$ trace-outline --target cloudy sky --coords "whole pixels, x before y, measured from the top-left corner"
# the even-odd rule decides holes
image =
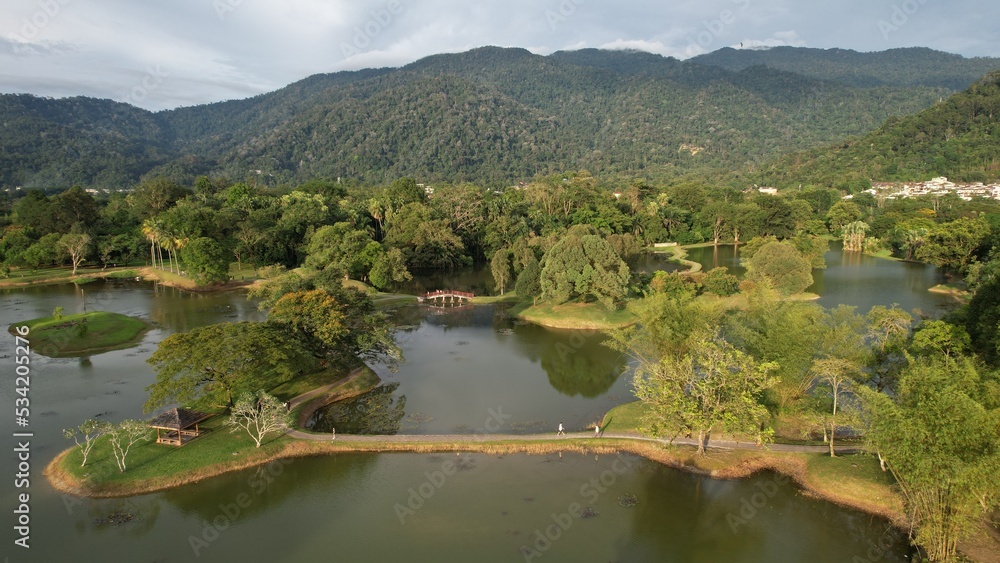
[[[682,59],[728,46],[787,45],[876,51],[899,47],[924,46],[967,56],[1000,56],[1000,3],[990,0],[632,0],[513,0],[476,2],[449,0],[6,0],[0,6],[0,93],[30,93],[49,96],[85,95],[122,101],[153,110],[246,97],[276,89],[312,74],[370,67],[399,66],[431,54],[462,51],[485,45],[524,47],[538,54],[587,47],[640,49]]]

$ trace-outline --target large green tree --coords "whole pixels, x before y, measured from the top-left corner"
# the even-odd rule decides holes
[[[70,258],[73,270],[71,274],[76,275],[79,266],[85,259],[91,247],[91,236],[84,233],[68,233],[59,237],[58,245]]]
[[[490,264],[491,272],[499,295],[503,295],[512,278],[512,270],[510,260],[510,251],[505,247],[495,251],[491,259]]]
[[[769,288],[765,282],[746,291],[747,306],[728,316],[724,325],[727,336],[737,347],[751,355],[761,362],[774,362],[776,381],[769,393],[780,406],[788,406],[799,400],[809,391],[813,379],[808,371],[825,335],[823,309],[815,304],[782,299],[774,290]]]
[[[435,217],[431,208],[421,203],[409,203],[387,216],[385,243],[401,249],[406,259],[407,265],[412,268],[431,268],[446,269],[468,264],[470,260],[465,253],[465,247],[460,237],[454,233],[448,220]]]
[[[769,242],[760,248],[749,261],[747,276],[751,279],[757,279],[766,278],[776,290],[785,296],[801,293],[813,283],[810,263],[792,244],[785,242]]]
[[[961,218],[954,221],[938,225],[928,234],[923,243],[916,251],[917,259],[942,267],[961,271],[971,262],[976,251],[990,233],[990,225],[984,218],[973,219]]]
[[[182,255],[185,266],[198,284],[202,285],[225,282],[229,279],[229,258],[227,253],[217,241],[207,237],[199,237],[185,245]]]
[[[594,297],[607,306],[612,306],[626,295],[630,274],[629,268],[606,240],[592,233],[580,235],[572,230],[543,256],[540,283],[543,298],[558,303],[563,303],[572,299]]]
[[[149,397],[144,407],[147,412],[172,403],[197,403],[210,406],[231,406],[235,396],[242,392],[255,392],[260,389],[270,389],[304,371],[310,371],[317,363],[303,349],[301,342],[280,325],[270,323],[240,322],[215,324],[171,335],[162,341],[157,349],[147,361],[156,373],[156,381],[148,387]]]
[[[525,266],[517,277],[515,284],[515,292],[519,297],[536,299],[541,293],[541,287],[540,283],[541,275],[541,265],[535,257],[530,255]]]
[[[379,245],[380,252],[376,252],[375,257],[369,275],[369,280],[371,284],[380,290],[387,290],[393,282],[398,283],[413,280],[412,275],[407,268],[402,252],[397,248],[391,248],[383,251]]]
[[[915,538],[933,561],[955,561],[958,542],[974,531],[981,520],[1000,501],[1000,482],[995,478],[1000,472],[1000,412],[995,398],[983,394],[987,383],[972,359],[965,357],[939,357],[918,359],[901,374],[898,392],[893,397],[862,387],[858,388],[865,412],[865,436],[870,448],[876,451],[895,478],[903,495],[907,512],[916,531]]]
[[[344,287],[339,272],[325,270],[319,273],[306,271],[304,276],[296,272],[287,272],[274,277],[255,287],[250,296],[260,298],[259,306],[263,309],[271,308],[269,320],[302,337],[304,343],[314,354],[348,360],[353,356],[366,360],[400,360],[402,355],[393,338],[392,324],[384,312],[378,311],[369,295],[353,289]]]
[[[344,272],[354,279],[363,279],[373,265],[366,258],[364,251],[367,245],[373,241],[367,233],[354,227],[345,221],[334,224],[321,227],[314,232],[307,245],[305,265],[318,269],[331,267]]]
[[[633,382],[636,396],[649,407],[643,421],[643,432],[656,437],[674,437],[687,434],[698,437],[698,454],[703,454],[713,430],[753,435],[761,442],[769,436],[760,429],[768,414],[766,409],[759,401],[760,396],[774,381],[770,374],[775,366],[769,363],[759,363],[751,356],[736,349],[717,334],[704,333],[693,339],[689,351],[681,357],[665,356],[655,363],[639,362]]]

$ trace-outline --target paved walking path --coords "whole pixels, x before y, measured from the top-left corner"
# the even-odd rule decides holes
[[[359,435],[337,434],[335,439],[343,442],[366,443],[378,442],[389,443],[417,443],[421,444],[436,443],[448,444],[457,443],[519,442],[547,442],[571,439],[587,439],[598,440],[611,438],[670,444],[670,440],[651,438],[635,433],[601,433],[600,437],[595,437],[593,432],[566,433],[560,436],[554,432],[542,434],[460,434],[426,435],[399,434],[393,435]],[[345,379],[309,391],[289,400],[290,409],[318,397],[336,387],[348,384],[363,374],[363,368],[357,368]],[[825,453],[829,451],[829,447],[825,445],[812,446],[802,445],[770,444],[764,447],[770,451],[787,452]],[[739,442],[720,440],[710,440],[707,445],[708,449],[737,450],[754,450],[762,448],[751,442]],[[291,428],[286,434],[298,439],[314,441],[331,441],[331,434],[307,432]],[[858,446],[836,446],[835,451],[839,454],[848,454],[860,451]],[[697,446],[697,440],[688,438],[676,438],[672,444]]]
[[[525,442],[547,442],[571,439],[591,439],[597,446],[601,440],[613,438],[669,444],[670,440],[651,438],[631,433],[603,433],[597,439],[592,432],[568,433],[560,437],[555,432],[543,434],[471,434],[425,435],[400,434],[394,435],[355,435],[337,434],[335,440],[344,442],[365,443],[377,442],[390,443],[440,443],[444,444],[461,443],[483,443],[504,441]],[[814,446],[802,445],[770,444],[764,447],[770,451],[790,452],[827,453],[830,447],[824,445]],[[752,442],[738,442],[719,440],[711,440],[708,444],[708,449],[751,450],[763,449]],[[306,432],[299,430],[289,430],[288,435],[299,439],[317,441],[331,441],[331,434]],[[836,446],[835,451],[839,454],[848,454],[860,451],[857,446]],[[673,441],[673,444],[697,446],[697,439],[679,438]]]

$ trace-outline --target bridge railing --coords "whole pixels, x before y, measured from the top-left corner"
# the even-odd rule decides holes
[[[475,297],[474,293],[452,290],[438,290],[431,292],[429,292],[423,295],[423,299],[432,299],[438,297],[452,296],[461,298],[470,299]]]

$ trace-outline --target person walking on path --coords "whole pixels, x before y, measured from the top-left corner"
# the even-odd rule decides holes
[[[335,428],[332,428],[332,430],[331,441],[335,440],[336,436],[336,432]]]
[[[562,422],[560,422],[558,426],[558,430],[557,435],[565,435],[564,426]]]
[[[600,426],[599,424],[595,424],[595,433],[594,437],[596,438],[600,436]]]

